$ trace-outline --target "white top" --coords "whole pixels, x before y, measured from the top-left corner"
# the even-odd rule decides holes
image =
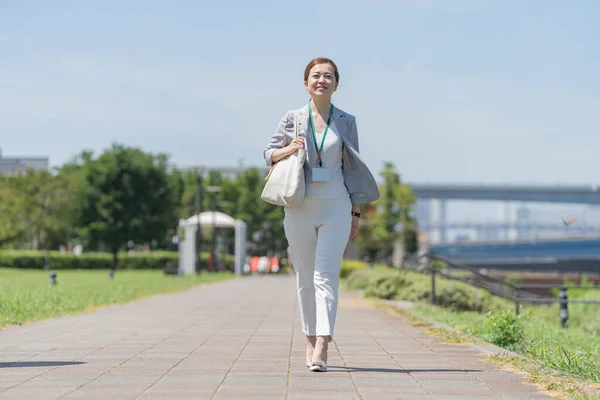
[[[306,192],[305,197],[327,199],[347,197],[348,193],[347,189],[344,183],[344,179],[342,171],[342,149],[343,143],[336,131],[334,120],[329,126],[321,154],[322,167],[329,170],[330,182],[306,182]],[[309,139],[306,146],[310,146],[308,161],[312,168],[317,167],[317,154],[315,148],[312,129],[309,125],[306,134]],[[324,132],[316,134],[317,143],[319,148],[320,147]]]

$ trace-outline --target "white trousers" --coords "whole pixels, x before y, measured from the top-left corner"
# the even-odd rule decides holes
[[[303,330],[306,335],[315,336],[333,336],[338,303],[339,273],[344,252],[349,239],[352,219],[351,212],[351,203],[349,197],[334,199],[322,199],[306,198],[302,204],[298,206],[285,208],[284,230],[290,246],[297,280],[298,297]]]

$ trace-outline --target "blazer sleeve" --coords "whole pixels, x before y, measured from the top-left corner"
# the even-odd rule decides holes
[[[359,144],[358,131],[357,126],[356,117],[353,117],[351,121],[350,138],[351,141],[358,153],[359,151],[360,153]]]
[[[281,119],[275,132],[263,152],[267,167],[271,167],[273,164],[272,159],[272,155],[275,150],[285,147],[287,145],[288,137],[286,133],[289,130],[293,130],[293,121],[291,121],[290,116],[291,112],[288,111],[285,116]]]

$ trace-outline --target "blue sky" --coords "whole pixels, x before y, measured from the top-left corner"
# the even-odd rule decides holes
[[[306,62],[319,55],[334,59],[340,68],[341,85],[334,97],[335,105],[357,116],[362,154],[375,173],[379,172],[384,161],[393,161],[405,181],[420,182],[576,184],[599,184],[600,54],[598,50],[600,2],[589,0],[411,0],[249,1],[113,1],[89,2],[57,0],[50,2],[25,0],[0,4],[0,145],[4,155],[48,155],[55,166],[87,148],[98,153],[115,141],[150,151],[168,153],[176,165],[236,166],[242,158],[245,165],[263,165],[262,150],[284,112],[302,106],[308,99],[301,80]]]

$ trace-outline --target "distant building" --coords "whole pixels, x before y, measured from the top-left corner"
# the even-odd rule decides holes
[[[28,168],[32,168],[36,170],[49,170],[49,157],[3,157],[1,148],[0,150],[0,175],[14,175],[26,172]]]

